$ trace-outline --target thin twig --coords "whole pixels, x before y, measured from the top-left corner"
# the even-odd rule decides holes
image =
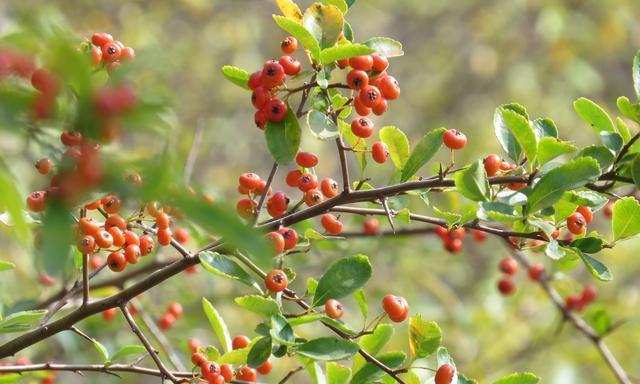
[[[255,211],[253,218],[252,225],[254,225],[257,221],[264,204],[270,188],[278,168],[278,163],[274,162],[266,183],[265,187],[260,197],[260,199]]]
[[[289,371],[278,383],[279,384],[283,384],[289,380],[292,376],[304,369],[304,367],[303,366],[299,366]]]

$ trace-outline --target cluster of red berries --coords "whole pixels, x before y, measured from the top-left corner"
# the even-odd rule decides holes
[[[512,278],[518,272],[518,262],[513,258],[508,257],[501,260],[498,266],[498,268],[502,274],[497,283],[498,292],[506,296],[513,294],[517,288]],[[545,267],[541,264],[533,264],[528,269],[528,274],[530,279],[535,282],[539,282],[545,277]]]
[[[296,51],[298,44],[297,40],[293,37],[289,36],[282,42],[281,47],[285,55],[281,56],[278,60],[268,60],[264,65],[262,69],[255,72],[250,76],[248,83],[249,88],[253,90],[251,98],[252,104],[257,110],[254,116],[255,125],[263,131],[268,121],[277,122],[284,120],[288,111],[287,103],[276,97],[277,88],[285,82],[287,76],[294,76],[298,74],[302,67],[301,63],[294,57],[289,55]]]
[[[504,160],[495,154],[491,154],[484,158],[483,162],[484,166],[487,176],[491,177],[495,176],[499,173],[505,174],[515,169],[516,165],[508,162]],[[516,191],[526,186],[526,183],[512,183],[507,185],[508,189]]]
[[[434,231],[443,242],[444,249],[450,253],[455,254],[460,252],[463,248],[463,244],[462,239],[465,237],[466,229],[462,227],[448,229],[442,226],[435,226]],[[487,233],[479,230],[472,229],[471,231],[475,241],[480,242],[484,241],[487,237]]]
[[[593,286],[585,286],[580,294],[571,294],[567,296],[565,303],[565,309],[568,311],[574,311],[581,312],[585,306],[591,303],[596,299],[597,295],[597,289]]]
[[[122,42],[113,39],[112,35],[103,32],[101,33],[94,33],[91,38],[91,58],[94,65],[103,64],[109,73],[121,65],[121,61],[129,61],[135,59],[135,52],[133,48],[125,46]]]
[[[158,323],[158,327],[163,331],[168,331],[174,324],[183,314],[183,309],[181,304],[177,302],[172,302],[168,307],[164,314],[159,318]]]
[[[590,208],[586,206],[579,206],[574,213],[569,216],[566,221],[567,229],[573,234],[577,235],[581,235],[585,233],[587,225],[593,220],[593,214]]]

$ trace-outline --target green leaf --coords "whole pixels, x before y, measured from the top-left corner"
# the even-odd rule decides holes
[[[541,165],[544,164],[553,159],[564,154],[573,152],[578,149],[573,145],[568,142],[562,141],[556,138],[552,137],[545,137],[539,140],[537,152],[538,160]]]
[[[496,112],[497,116],[498,124],[503,125],[510,133],[517,143],[519,147],[523,149],[525,155],[530,162],[531,162],[536,158],[537,140],[536,136],[528,120],[520,114],[510,109],[501,108]],[[494,125],[496,124],[495,117],[494,119]]]
[[[269,297],[265,297],[257,295],[248,295],[235,298],[235,302],[241,307],[251,311],[265,317],[269,318],[273,315],[281,313],[277,302]]]
[[[227,65],[222,67],[222,72],[225,77],[234,84],[239,86],[249,91],[248,81],[250,77],[249,73],[246,71],[237,67]]]
[[[299,355],[315,360],[328,361],[333,361],[347,359],[352,357],[357,352],[359,348],[358,344],[348,340],[339,339],[331,337],[324,337],[309,341],[299,346],[296,351]]]
[[[345,15],[348,11],[349,6],[345,0],[323,0],[324,3],[333,5],[337,7]]]
[[[401,43],[393,39],[385,37],[375,37],[367,40],[363,44],[371,48],[378,54],[382,56],[389,57],[396,57],[404,55]]]
[[[16,182],[7,169],[0,165],[0,195],[2,198],[0,201],[0,211],[4,210],[8,213],[13,230],[20,241],[25,242],[28,238],[29,234],[29,230],[25,216],[24,210],[25,206],[23,195],[18,191]]]
[[[373,49],[365,45],[359,44],[343,44],[323,49],[320,54],[320,62],[323,64],[329,64],[339,60],[347,59],[352,57],[366,55],[373,53],[374,51]]]
[[[356,255],[344,258],[331,265],[319,281],[314,297],[312,307],[323,305],[328,299],[339,299],[348,295],[361,288],[369,279],[372,273],[371,265],[367,256],[363,255]]]
[[[594,328],[599,335],[605,334],[609,331],[611,327],[612,321],[611,317],[605,308],[598,308],[588,312],[584,316],[585,320]]]
[[[633,197],[625,197],[616,201],[613,207],[612,224],[614,240],[622,239],[634,236],[640,233],[640,203]]]
[[[498,140],[504,150],[511,159],[518,162],[522,151],[522,149],[508,127],[507,122],[504,117],[504,111],[513,111],[524,107],[517,104],[508,104],[499,107],[495,110],[493,122],[495,133]]]
[[[320,48],[327,48],[333,46],[337,41],[339,36],[343,29],[344,18],[342,12],[335,5],[327,5],[317,2],[309,7],[304,13],[302,22],[304,26],[320,44]]]
[[[328,382],[332,384],[347,384],[349,379],[351,375],[351,370],[347,367],[338,364],[334,362],[328,362],[326,365],[326,370]]]
[[[493,384],[534,384],[538,383],[540,379],[536,375],[529,373],[515,373],[504,377],[494,382]]]
[[[206,298],[202,298],[203,309],[208,319],[210,324],[220,343],[222,347],[225,352],[229,352],[231,349],[231,338],[226,324],[215,308],[213,306]]]
[[[204,269],[216,275],[233,280],[239,281],[247,285],[255,288],[262,293],[262,288],[251,275],[248,274],[239,264],[227,257],[215,252],[202,252],[199,256],[202,265]]]
[[[126,345],[121,348],[115,353],[113,355],[110,359],[111,362],[114,362],[126,356],[135,355],[139,355],[137,356],[143,355],[147,353],[147,351],[145,347],[141,345]]]
[[[439,367],[445,364],[450,364],[454,366],[455,368],[455,364],[453,360],[448,352],[447,348],[443,347],[439,347],[437,351],[436,352],[437,366]]]
[[[53,277],[58,277],[70,266],[71,256],[71,245],[73,242],[74,236],[71,230],[72,220],[66,208],[59,204],[55,203],[48,206],[43,220],[41,252],[36,252],[37,261],[43,265],[47,274]]]
[[[482,220],[487,221],[509,222],[516,221],[521,219],[521,217],[513,206],[506,204],[498,202],[480,202],[480,208],[477,212],[477,217]]]
[[[633,79],[634,87],[638,101],[640,101],[640,51],[638,51],[635,56],[633,61],[632,70],[632,75]]]
[[[610,150],[603,146],[597,146],[594,145],[583,148],[576,156],[576,158],[585,157],[591,157],[597,161],[602,171],[606,171],[613,163],[615,159],[613,155]]]
[[[90,338],[96,350],[100,353],[103,358],[103,362],[106,363],[110,362],[109,353],[106,347],[94,338]]]
[[[309,51],[311,56],[314,61],[318,61],[320,56],[320,46],[314,35],[298,22],[282,16],[277,15],[273,15],[274,20],[279,26],[297,39],[301,43],[303,47]]]
[[[271,317],[272,328],[270,332],[272,338],[281,344],[288,345],[297,345],[292,327],[282,315],[278,314]]]
[[[608,131],[615,132],[615,128],[611,119],[607,112],[591,100],[584,98],[580,98],[574,102],[574,108],[580,117],[592,127],[598,133],[602,131]]]
[[[619,110],[622,114],[624,116],[631,120],[636,122],[640,122],[640,104],[632,104],[626,96],[622,96],[617,99],[616,104]]]
[[[613,152],[618,153],[622,147],[624,141],[622,135],[616,132],[612,132],[602,131],[600,135],[601,140],[605,146],[607,148]]]
[[[631,134],[629,129],[625,121],[619,117],[617,117],[616,120],[616,126],[620,135],[622,138],[624,143],[628,143],[631,138]]]
[[[385,372],[375,365],[371,363],[368,363],[355,373],[350,383],[353,384],[368,384],[376,382],[385,376]],[[396,352],[387,352],[376,356],[375,358],[391,369],[396,369],[402,365],[406,358],[406,353],[398,351]]]
[[[225,353],[221,356],[217,362],[220,364],[244,364],[247,362],[249,351],[250,353],[250,349],[249,347],[243,348],[229,351]]]
[[[440,210],[440,209],[435,206],[431,207],[433,208],[434,212],[437,216],[446,220],[448,225],[451,226],[455,224],[457,224],[461,222],[462,215],[455,213]]]
[[[482,160],[477,160],[468,167],[456,172],[454,176],[455,185],[462,194],[469,199],[476,201],[488,201],[491,196],[491,192],[486,173],[483,165]]]
[[[362,349],[374,356],[378,354],[391,338],[395,330],[391,324],[379,324],[374,330],[372,334],[365,335],[360,339],[359,344]],[[359,371],[367,362],[359,355],[354,358],[352,366],[352,371],[355,372]]]
[[[0,271],[4,271],[14,269],[16,265],[10,262],[6,262],[0,261]]]
[[[609,281],[614,278],[609,270],[604,264],[588,255],[578,251],[578,254],[589,271],[595,278],[601,281]]]
[[[260,367],[263,363],[267,361],[271,354],[272,348],[272,341],[271,337],[262,337],[252,346],[248,354],[247,359],[247,363],[250,367],[255,368]]]
[[[353,294],[357,302],[363,317],[363,321],[364,319],[365,323],[368,316],[368,307],[364,291],[363,289],[359,289]]]
[[[339,136],[338,128],[331,118],[330,118],[325,114],[321,112],[316,110],[311,110],[307,115],[307,124],[312,134],[317,138],[321,140],[328,140],[333,139]]]
[[[527,203],[528,211],[532,213],[551,206],[556,202],[562,198],[564,192],[568,190],[574,189],[596,180],[600,173],[600,168],[594,159],[587,157],[572,160],[572,161],[551,170],[541,177],[529,196]]]
[[[533,121],[532,126],[538,140],[547,137],[558,138],[558,132],[557,128],[555,124],[550,118],[540,119],[540,118]]]
[[[411,353],[414,358],[423,358],[428,356],[435,352],[440,345],[442,338],[441,330],[435,321],[426,321],[421,318],[419,314],[409,319],[409,345]]]
[[[594,237],[587,237],[579,239],[572,242],[570,246],[576,248],[585,253],[593,254],[598,252],[602,250],[604,241],[600,238]]]
[[[634,159],[631,164],[631,175],[635,185],[638,187],[640,186],[640,155],[636,155]]]
[[[592,191],[568,191],[563,194],[562,199],[572,203],[576,205],[583,205],[591,207],[602,207],[608,202],[608,198],[596,192]]]
[[[46,314],[48,310],[27,310],[29,311],[24,311],[13,313],[5,317],[0,323],[0,328],[8,328],[14,326],[29,326],[34,323],[41,320]]]
[[[404,133],[399,129],[393,126],[386,126],[380,129],[379,134],[380,139],[388,146],[391,159],[398,170],[402,170],[407,162],[409,157],[409,141]]]
[[[292,0],[276,0],[277,4],[284,16],[294,21],[298,22],[302,22],[302,13],[299,8],[297,4]]]
[[[268,122],[266,127],[265,134],[268,149],[273,158],[279,165],[283,165],[292,161],[297,153],[300,145],[301,137],[301,130],[297,119],[293,110],[289,106],[287,115],[283,121],[279,122]]]
[[[442,145],[442,137],[446,129],[442,127],[437,129],[430,131],[422,137],[411,153],[402,170],[400,182],[406,181],[410,178],[436,154]]]

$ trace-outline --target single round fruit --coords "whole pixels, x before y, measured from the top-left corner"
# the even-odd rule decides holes
[[[103,208],[107,213],[112,214],[117,213],[119,210],[121,205],[121,201],[120,200],[117,196],[113,195],[109,195],[109,196],[104,197],[101,201]]]
[[[98,247],[105,249],[111,247],[113,244],[113,236],[107,231],[101,230],[94,238],[96,243]]]
[[[261,179],[259,178],[261,177],[254,173],[243,173],[239,178],[239,185],[251,191],[255,190],[259,185]]]
[[[344,310],[343,305],[338,301],[334,299],[330,299],[326,301],[325,306],[325,312],[327,316],[333,319],[339,319],[343,316]]]
[[[251,382],[255,382],[257,379],[256,371],[248,366],[244,366],[237,372],[236,377],[237,380]]]
[[[387,100],[383,99],[382,99],[380,103],[372,108],[371,110],[375,115],[380,116],[384,114],[388,109],[388,104]]]
[[[284,240],[284,250],[288,250],[293,248],[297,245],[298,239],[298,234],[293,228],[283,227],[278,230],[278,231],[282,236]]]
[[[315,167],[318,163],[318,158],[314,153],[302,151],[297,153],[295,160],[296,162],[300,167],[309,168]]]
[[[153,238],[149,235],[147,234],[143,234],[145,235],[140,236],[139,241],[140,239],[140,246],[139,244],[141,255],[143,256],[147,255],[153,252],[154,248],[154,242]]]
[[[166,313],[162,315],[158,321],[158,326],[162,331],[166,331],[170,329],[173,325],[175,323],[176,319],[173,315],[169,313]]]
[[[268,60],[264,65],[262,71],[262,82],[263,86],[267,89],[271,89],[283,83],[285,79],[285,74],[283,66],[278,62],[274,60]]]
[[[343,224],[333,215],[329,213],[325,213],[321,218],[321,223],[323,227],[327,232],[331,234],[336,235],[342,232],[343,228]]]
[[[232,340],[232,348],[233,350],[245,348],[248,346],[251,340],[246,336],[242,335],[236,335]]]
[[[457,238],[446,237],[444,240],[444,249],[453,254],[459,253],[463,248],[463,244],[461,239]]]
[[[131,264],[136,264],[138,261],[141,255],[140,247],[137,245],[132,244],[125,247],[124,254],[127,262]]]
[[[88,235],[94,236],[98,234],[100,231],[100,227],[98,223],[91,218],[86,217],[79,219],[79,224],[78,224],[80,229],[83,234]]]
[[[298,42],[296,38],[292,36],[289,36],[282,40],[281,45],[281,50],[286,54],[290,54],[296,51],[298,47]]]
[[[346,78],[347,84],[351,89],[355,90],[359,90],[368,85],[369,83],[369,78],[366,72],[361,70],[354,69],[348,73]]]
[[[193,364],[199,366],[207,361],[207,357],[202,354],[193,352],[192,355],[191,360]]]
[[[101,46],[102,56],[102,60],[106,63],[111,63],[117,61],[121,57],[122,49],[119,45],[114,42],[110,42]]]
[[[307,191],[306,191],[303,198],[307,206],[311,207],[320,203],[324,200],[322,193],[316,189],[312,189]]]
[[[96,244],[95,240],[92,236],[86,235],[79,240],[77,246],[79,251],[84,254],[91,254],[95,250]]]
[[[206,361],[200,365],[200,369],[203,377],[204,378],[211,383],[218,377],[220,376],[220,367],[217,362],[211,361]]]
[[[581,299],[583,303],[588,304],[592,302],[597,296],[597,290],[594,286],[590,285],[583,288],[582,295]]]
[[[119,272],[124,270],[126,266],[126,259],[122,253],[117,251],[109,254],[107,258],[107,264],[111,270],[115,272]]]
[[[378,86],[381,93],[384,99],[390,100],[394,100],[398,98],[400,94],[400,87],[398,81],[392,76],[384,76],[380,81]]]
[[[390,294],[387,294],[382,301],[382,307],[389,317],[393,322],[400,322],[404,321],[407,317],[409,312],[409,306],[407,302],[403,297]]]
[[[545,271],[544,265],[540,264],[535,264],[531,266],[530,266],[528,270],[528,274],[531,280],[537,282],[541,281],[543,279]]]
[[[257,110],[254,115],[254,122],[257,128],[261,129],[259,130],[264,130],[268,121],[266,113],[262,110]]]
[[[283,252],[284,250],[285,242],[283,237],[280,233],[273,231],[266,234],[265,237],[266,238],[271,241],[272,245],[272,248],[275,254],[278,254]]]
[[[578,235],[583,233],[586,229],[586,221],[583,215],[577,212],[575,212],[568,217],[566,222],[567,224],[567,229],[572,233]]]
[[[256,371],[262,375],[267,375],[271,372],[272,368],[272,364],[270,360],[268,360],[264,362],[260,367],[256,368]]]
[[[171,230],[168,228],[163,228],[165,229],[160,229],[157,231],[157,235],[158,243],[162,246],[167,246],[171,243],[172,235]]]
[[[368,116],[372,111],[372,109],[364,105],[362,101],[358,96],[357,94],[355,98],[354,96],[354,105],[356,113],[361,116]]]
[[[571,294],[567,296],[565,303],[565,309],[568,311],[579,311],[583,310],[584,304],[580,295],[572,294]]]
[[[500,293],[506,296],[510,295],[515,291],[516,287],[514,282],[507,276],[502,276],[498,281],[497,286]]]
[[[201,344],[199,340],[194,338],[190,338],[188,341],[187,345],[190,351],[194,354],[196,353]]]
[[[279,58],[279,63],[283,68],[285,74],[289,76],[294,76],[298,74],[301,70],[302,66],[300,62],[296,58],[291,56],[286,55]]]
[[[121,52],[121,54],[120,59],[126,61],[130,61],[134,59],[135,59],[135,50],[131,47],[124,47]]]
[[[368,118],[364,117],[360,117],[353,120],[351,124],[351,129],[354,135],[362,138],[366,138],[370,137],[373,133],[374,123]]]
[[[287,105],[282,100],[278,99],[270,99],[265,105],[263,109],[267,117],[268,121],[279,122],[285,119],[288,109]]]
[[[303,192],[316,188],[318,183],[316,178],[313,174],[307,173],[303,173],[298,180],[297,187]]]
[[[494,154],[489,154],[483,161],[484,167],[486,172],[489,177],[495,176],[500,169],[500,167],[502,163],[502,159],[498,156]]]
[[[298,187],[298,182],[301,176],[302,176],[302,172],[300,170],[296,169],[289,172],[288,173],[286,177],[286,184],[291,187]]]
[[[486,232],[478,230],[473,230],[471,231],[474,238],[477,242],[481,242],[485,240],[488,236],[488,235]]]
[[[452,365],[447,363],[439,367],[435,374],[434,381],[435,384],[450,384],[453,380],[455,373],[455,369]]]
[[[380,141],[376,142],[372,145],[372,157],[375,162],[380,163],[380,164],[385,163],[389,156],[389,151],[388,146],[384,143]]]
[[[368,235],[373,235],[377,234],[379,227],[379,221],[377,218],[373,217],[366,217],[363,222],[363,232]]]
[[[45,208],[45,197],[46,193],[43,191],[35,191],[30,194],[27,198],[26,202],[29,209],[33,212],[42,212]]]
[[[108,309],[107,309],[102,312],[102,316],[105,321],[109,321],[113,319],[117,314],[117,308],[110,308]]]
[[[250,77],[248,81],[248,85],[251,90],[255,90],[257,88],[262,85],[262,71],[260,70],[255,72],[250,76]]]
[[[272,95],[270,91],[265,88],[259,85],[257,88],[252,91],[251,100],[253,107],[259,110],[262,110],[266,117],[267,113],[263,109],[267,103],[269,101],[272,99]]]
[[[268,203],[271,207],[277,211],[287,211],[290,200],[288,196],[283,192],[276,192],[274,195],[269,198]]]
[[[274,269],[266,276],[265,281],[265,286],[269,291],[274,292],[282,292],[287,288],[288,284],[288,279],[284,271],[278,269]]]
[[[178,319],[182,316],[183,312],[183,308],[181,304],[177,302],[172,302],[168,307],[167,312],[172,314],[176,319]]]
[[[222,364],[220,367],[220,374],[224,379],[227,383],[234,379],[233,378],[234,373],[233,372],[233,368],[228,364]]]
[[[513,258],[508,257],[503,259],[502,259],[500,263],[499,264],[499,270],[508,275],[513,275],[517,272],[518,266],[518,265],[517,261]]]
[[[127,221],[121,216],[116,214],[114,215],[110,215],[105,221],[104,225],[105,229],[109,229],[112,227],[116,227],[123,231],[126,230],[127,226]]]
[[[57,79],[47,70],[43,68],[39,68],[34,71],[31,77],[31,83],[34,88],[44,94],[51,95],[55,95],[58,91],[59,85]]]
[[[373,60],[373,64],[372,66],[373,70],[378,71],[376,72],[381,72],[385,71],[388,67],[389,63],[388,59],[384,56],[377,54],[372,54],[371,56]]]
[[[458,150],[463,148],[467,144],[467,139],[465,135],[461,132],[454,129],[450,129],[444,132],[443,141],[444,145],[453,150]]]
[[[586,206],[579,206],[576,210],[576,212],[580,213],[584,218],[586,223],[587,224],[591,223],[593,219],[593,214],[590,208]]]
[[[101,47],[104,45],[113,41],[113,36],[107,33],[94,33],[92,36],[91,41],[95,46]]]
[[[320,186],[321,190],[325,197],[330,198],[332,198],[338,195],[339,191],[339,184],[333,179],[329,177],[325,177],[321,182]]]
[[[371,85],[367,85],[361,89],[356,97],[359,97],[363,105],[369,108],[372,108],[376,106],[382,101],[383,97],[380,91],[377,87]]]
[[[370,55],[365,55],[361,56],[357,56],[349,58],[349,65],[354,69],[365,71],[369,71],[373,66],[373,62],[374,60],[372,56]]]

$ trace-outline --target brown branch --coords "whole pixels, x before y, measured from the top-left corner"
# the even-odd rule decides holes
[[[283,384],[287,382],[290,378],[298,372],[304,369],[304,367],[300,366],[297,367],[289,371],[278,383],[279,384]]]
[[[258,205],[256,208],[253,219],[252,224],[255,224],[257,221],[264,204],[270,188],[278,168],[278,163],[274,162],[266,183],[264,190],[261,195]]]
[[[42,363],[40,364],[5,366],[0,366],[0,373],[4,374],[9,373],[18,373],[44,371],[58,371],[81,372],[100,372],[104,373],[121,372],[126,372],[158,377],[165,377],[164,373],[158,370],[141,367],[135,365],[123,364],[112,364],[108,365],[94,364],[66,364]],[[170,372],[175,378],[193,378],[193,372]]]

